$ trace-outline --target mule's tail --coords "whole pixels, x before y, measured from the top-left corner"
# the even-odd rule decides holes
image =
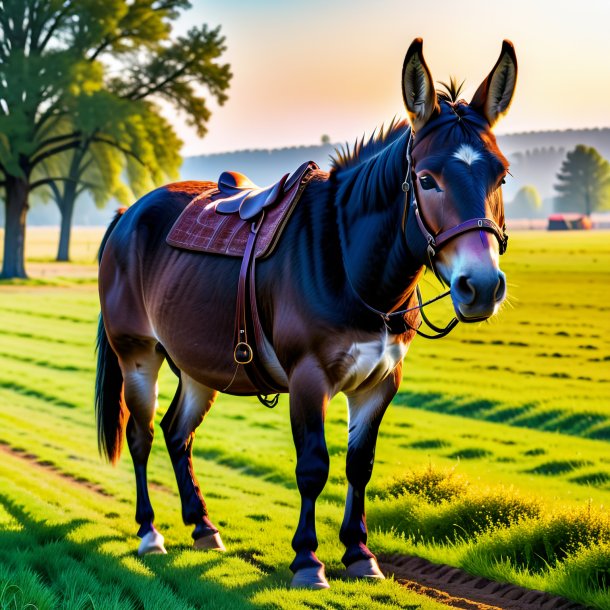
[[[127,413],[122,393],[123,379],[118,359],[108,340],[102,315],[100,313],[97,337],[97,368],[95,390],[95,407],[97,427],[98,445],[99,450],[113,465],[117,462],[121,454],[125,428],[127,421]],[[124,209],[120,209],[110,224],[102,240],[98,257],[100,262],[109,236],[123,215]]]

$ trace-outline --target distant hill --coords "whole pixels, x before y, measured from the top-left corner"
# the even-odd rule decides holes
[[[240,171],[246,174],[257,184],[263,185],[276,181],[282,174],[291,172],[304,162],[309,160],[314,161],[323,169],[330,169],[330,156],[334,151],[336,145],[326,144],[327,145],[291,147],[267,150],[246,150],[217,154],[194,156],[186,158],[181,169],[181,178],[188,180],[211,180],[216,181],[222,171],[227,170],[233,170]]]
[[[566,153],[578,144],[593,146],[605,157],[610,159],[610,128],[596,129],[532,132],[498,136],[500,147],[511,163],[512,178],[508,180],[504,188],[507,213],[510,217],[510,202],[520,187],[530,184],[536,187],[545,202],[544,215],[548,214],[552,209],[553,186],[557,172]],[[194,156],[185,158],[181,171],[181,180],[216,180],[223,170],[230,169],[244,172],[256,183],[264,185],[272,182],[284,173],[290,172],[306,160],[313,160],[324,169],[329,169],[329,157],[334,151],[335,145],[327,145],[293,147],[268,150],[244,150],[224,153]],[[91,199],[84,196],[75,210],[75,225],[106,225],[118,204],[110,204],[103,210],[96,209]],[[59,215],[52,204],[32,206],[27,221],[33,225],[59,224]]]

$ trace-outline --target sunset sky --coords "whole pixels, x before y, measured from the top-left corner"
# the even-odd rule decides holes
[[[321,134],[328,134],[333,142],[351,140],[404,112],[400,87],[400,76],[404,55],[412,39],[420,35],[424,40],[424,53],[435,80],[447,80],[451,74],[465,80],[467,101],[498,58],[503,37],[514,42],[520,67],[517,94],[509,114],[495,129],[499,134],[538,130],[610,126],[610,0],[438,0],[431,2],[404,0],[309,0],[303,3],[284,0],[192,0],[194,8],[184,14],[177,27],[178,33],[199,22],[222,26],[228,48],[225,56],[234,74],[227,103],[222,107],[210,106],[214,112],[206,138],[200,139],[180,121],[175,124],[185,143],[183,154],[190,155],[250,148],[266,148],[320,143]]]

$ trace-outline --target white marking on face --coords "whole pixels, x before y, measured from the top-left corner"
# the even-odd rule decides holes
[[[465,144],[462,144],[457,151],[453,153],[453,157],[463,162],[469,166],[472,166],[474,163],[482,158],[482,155],[469,145]]]

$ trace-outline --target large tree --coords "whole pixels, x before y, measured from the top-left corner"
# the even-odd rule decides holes
[[[557,175],[558,183],[555,188],[559,195],[554,199],[557,211],[565,211],[582,212],[590,217],[592,211],[610,209],[610,163],[600,155],[596,149],[579,144],[574,150],[568,152]]]
[[[24,258],[25,221],[30,193],[35,188],[60,184],[75,184],[74,176],[49,175],[45,169],[54,165],[51,159],[68,151],[84,150],[93,145],[110,146],[125,155],[127,166],[138,157],[138,149],[144,147],[145,129],[130,131],[129,126],[138,124],[135,118],[154,109],[150,100],[160,96],[187,113],[188,120],[202,132],[209,113],[202,93],[197,90],[194,81],[205,86],[208,93],[222,103],[230,78],[229,67],[217,62],[225,47],[218,29],[196,28],[185,37],[174,40],[170,38],[171,24],[181,10],[190,7],[187,0],[17,0],[0,0],[0,170],[5,191],[5,233],[2,277],[25,277]],[[189,45],[196,42],[196,52],[189,55]]]

